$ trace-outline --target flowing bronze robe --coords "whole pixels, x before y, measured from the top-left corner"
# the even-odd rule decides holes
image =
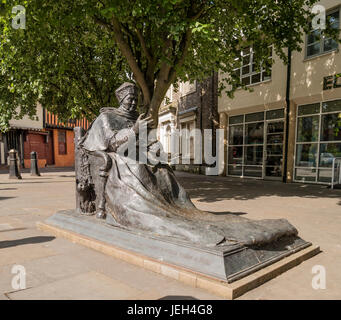
[[[114,109],[109,108],[102,110],[100,115],[93,123],[81,142],[81,146],[90,153],[96,151],[106,151],[112,160],[112,166],[109,172],[105,192],[108,214],[107,219],[108,223],[125,228],[146,232],[152,235],[170,237],[206,246],[213,246],[236,242],[248,245],[257,245],[270,242],[283,236],[296,235],[298,231],[284,219],[252,221],[248,219],[236,216],[231,214],[223,217],[199,210],[193,204],[184,188],[180,185],[171,168],[164,164],[152,165],[129,161],[127,157],[116,152],[116,147],[123,138],[132,133],[132,128],[137,118],[137,114]]]

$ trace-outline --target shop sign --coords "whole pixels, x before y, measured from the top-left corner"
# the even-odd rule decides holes
[[[335,88],[341,88],[341,73],[337,74],[334,74],[336,75],[324,77],[323,86],[323,90],[329,90]]]

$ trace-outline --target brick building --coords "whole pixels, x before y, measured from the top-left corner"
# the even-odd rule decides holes
[[[20,120],[10,120],[10,130],[5,133],[0,133],[0,168],[7,168],[8,164],[8,152],[12,149],[17,150],[21,168],[30,168],[30,153],[33,151],[37,152],[38,160],[38,165],[40,168],[48,166],[63,167],[70,167],[74,166],[74,137],[73,128],[77,126],[83,127],[86,131],[89,126],[89,121],[85,119],[79,120],[71,120],[66,123],[59,121],[57,116],[45,110],[38,104],[37,106],[36,119],[29,119],[27,116]]]
[[[46,149],[46,153],[41,153],[41,158],[38,152],[38,158],[45,159],[47,165],[52,165],[58,167],[70,167],[74,166],[74,134],[73,129],[76,127],[81,127],[85,130],[87,130],[90,124],[89,121],[84,118],[80,120],[70,120],[66,123],[61,122],[56,115],[53,114],[44,109],[43,116],[43,125],[45,129],[47,136]]]
[[[177,91],[171,86],[161,107],[159,113],[159,138],[165,150],[170,153],[171,149],[171,137],[175,129],[178,129],[180,133],[179,150],[179,164],[175,165],[175,170],[197,173],[205,173],[206,165],[203,158],[203,164],[194,164],[195,146],[194,137],[188,134],[194,129],[199,129],[204,137],[203,131],[206,129],[212,129],[213,136],[212,142],[213,155],[215,152],[215,130],[219,125],[219,120],[217,108],[218,104],[218,76],[215,72],[211,77],[202,82],[194,81],[193,83],[187,82],[180,83]],[[201,141],[202,145],[205,142]]]
[[[46,132],[44,132],[43,123],[43,110],[41,105],[37,104],[36,115],[36,119],[31,119],[26,116],[19,120],[14,119],[10,120],[10,129],[6,132],[0,133],[0,168],[6,168],[8,164],[8,152],[12,149],[17,150],[21,167],[26,167],[30,157],[29,153],[35,149],[41,149],[46,138]]]

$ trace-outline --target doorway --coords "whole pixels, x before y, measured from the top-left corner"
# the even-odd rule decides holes
[[[284,120],[278,120],[276,121],[266,121],[265,136],[264,161],[264,178],[272,180],[281,180],[282,176],[283,158],[283,149],[284,127]]]

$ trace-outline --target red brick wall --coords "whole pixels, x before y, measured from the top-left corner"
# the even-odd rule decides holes
[[[46,166],[47,151],[46,136],[41,134],[35,133],[26,133],[26,138],[24,142],[24,164],[25,168],[29,168],[30,166],[30,153],[33,151],[37,152],[38,161],[38,165],[40,168]]]
[[[58,141],[58,131],[63,129],[53,129],[54,149],[54,154],[55,166],[58,167],[73,167],[74,165],[74,132],[71,130],[64,130],[66,133],[66,153],[65,155],[59,154]]]

